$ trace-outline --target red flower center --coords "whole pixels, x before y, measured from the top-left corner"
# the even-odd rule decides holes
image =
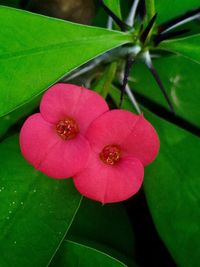
[[[56,128],[57,133],[62,139],[67,140],[73,139],[79,132],[79,128],[78,125],[74,119],[68,117],[67,119],[61,120],[57,123]]]
[[[109,165],[113,165],[120,160],[121,152],[121,150],[119,146],[117,145],[109,145],[105,146],[99,155],[101,160],[105,163]]]

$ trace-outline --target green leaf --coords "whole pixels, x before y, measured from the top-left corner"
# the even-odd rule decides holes
[[[200,102],[200,96],[199,83],[198,76],[200,72],[200,65],[185,58],[180,56],[170,56],[172,57],[167,57],[155,59],[154,62],[155,67],[157,70],[166,89],[168,95],[175,109],[176,114],[182,118],[186,120],[200,128],[200,108],[199,110]],[[141,63],[136,63],[131,71],[131,75],[129,83],[134,92],[136,92],[157,104],[169,110],[168,105],[157,84],[152,76],[150,72],[145,65]]]
[[[176,262],[178,266],[184,267],[193,266],[199,266],[200,258],[200,248],[199,244],[200,234],[200,229],[199,225],[200,217],[200,211],[199,207],[200,199],[200,181],[199,177],[200,169],[199,159],[200,143],[200,139],[188,132],[156,116],[144,109],[144,116],[153,124],[159,135],[161,145],[159,155],[153,163],[145,168],[144,188],[149,206],[157,229],[160,235]],[[132,111],[131,103],[125,99],[123,107]],[[114,95],[114,99],[119,96],[118,91],[112,91],[112,95]]]
[[[159,47],[166,50],[183,56],[199,64],[200,64],[200,34],[197,34],[195,35],[183,38],[170,40],[162,42]]]
[[[0,116],[4,115],[10,112],[39,94],[46,89],[56,81],[67,73],[93,58],[111,49],[130,42],[132,37],[129,33],[124,33],[98,28],[80,25],[23,11],[0,6],[0,22],[1,26],[0,31],[1,38],[0,51],[0,67],[1,71],[0,88]]]
[[[180,0],[182,1],[176,0],[177,1],[171,0],[153,0],[155,1],[155,5],[156,11],[158,14],[157,21],[160,23],[167,21],[169,21],[168,20],[181,15],[189,11],[191,11],[197,8],[199,8],[200,5],[199,0],[189,0],[191,1],[185,0]]]
[[[126,267],[126,265],[106,254],[93,248],[84,245],[73,241],[67,240],[68,241],[64,241],[61,248],[50,266],[53,267],[79,267],[77,266],[86,267],[96,267],[100,266],[107,267]]]
[[[186,267],[191,266],[198,266],[200,261],[200,248],[199,244],[200,234],[200,226],[199,228],[200,214],[199,206],[200,200],[200,181],[199,177],[200,169],[199,159],[200,143],[199,138],[153,115],[149,115],[145,112],[146,117],[154,124],[159,134],[161,145],[160,153],[154,163],[147,168],[146,171],[144,187],[147,199],[156,227],[159,233],[175,260],[178,266]]]
[[[133,230],[124,206],[120,203],[111,204],[107,205],[103,205],[97,202],[92,201],[88,199],[84,198],[82,202],[78,212],[75,218],[67,235],[67,239],[91,246],[94,248],[113,256],[114,257],[131,266],[130,262],[133,258],[135,246]]]
[[[37,171],[24,160],[19,149],[18,136],[13,136],[0,144],[0,156],[1,160],[0,171],[0,229],[1,233],[0,238],[0,267],[18,266],[41,267],[47,266],[54,255],[68,230],[72,222],[80,203],[81,197],[74,188],[71,180],[55,180],[47,177]]]
[[[18,121],[23,119],[26,116],[32,113],[35,108],[38,107],[40,100],[41,96],[39,96],[30,101],[29,103],[22,106],[16,110],[13,111],[7,115],[0,117],[0,138],[3,138],[6,133],[10,127],[17,123]]]
[[[104,0],[104,2],[107,6],[108,7],[112,10],[112,12],[118,16],[120,19],[121,17],[121,11],[120,4],[120,0]]]

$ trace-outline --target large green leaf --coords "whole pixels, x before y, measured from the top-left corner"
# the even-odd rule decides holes
[[[64,241],[61,248],[50,266],[53,267],[79,267],[77,266],[86,267],[101,267],[99,266],[106,267],[126,267],[126,265],[106,254],[93,248],[84,245],[73,241],[67,240],[68,241]]]
[[[200,108],[199,110],[200,102],[200,96],[199,83],[198,76],[200,72],[200,65],[193,62],[183,57],[179,56],[174,56],[170,57],[159,58],[154,60],[154,64],[157,70],[166,89],[168,95],[175,109],[176,114],[184,119],[197,126],[200,127]],[[169,109],[168,105],[159,88],[157,84],[153,78],[150,72],[145,65],[141,63],[136,63],[133,67],[131,74],[130,81],[130,86],[132,87],[133,91],[138,93],[141,95],[146,97],[155,103]]]
[[[159,135],[161,145],[159,155],[153,163],[145,168],[145,172],[144,187],[148,203],[157,229],[161,237],[174,258],[178,266],[185,267],[189,266],[194,267],[199,266],[200,258],[200,248],[199,244],[200,236],[200,211],[199,207],[200,199],[200,166],[199,162],[200,140],[199,138],[184,130],[156,116],[144,109],[144,116],[154,125]],[[132,111],[131,103],[125,98],[123,107]],[[115,100],[120,96],[117,91],[111,91],[112,95]]]
[[[146,116],[155,126],[158,132],[160,138],[161,146],[160,152],[155,162],[146,169],[145,181],[144,186],[148,203],[157,229],[161,237],[164,241],[175,260],[178,266],[186,267],[191,266],[199,266],[200,258],[200,248],[199,244],[200,236],[200,211],[199,207],[200,199],[200,166],[199,161],[200,139],[185,131],[155,116],[146,114]]]
[[[7,115],[0,117],[0,139],[3,137],[10,127],[17,123],[18,121],[23,119],[26,116],[33,112],[36,107],[38,107],[41,96],[38,96],[28,103],[13,111]],[[9,133],[10,135],[10,132]]]
[[[170,19],[183,14],[187,12],[195,9],[200,7],[200,5],[199,0],[189,0],[191,1],[185,0],[162,0],[155,0],[155,5],[156,11],[158,14],[157,21],[160,23],[164,22]]]
[[[78,212],[68,233],[67,238],[73,241],[81,242],[82,244],[91,246],[96,249],[109,254],[125,263],[131,267],[132,261],[134,254],[134,237],[133,230],[124,206],[120,203],[111,204],[107,205],[103,205],[97,202],[92,201],[88,199],[84,198],[82,202]]]
[[[131,42],[131,35],[129,34],[76,24],[23,11],[0,6],[0,34],[1,38],[0,49],[0,67],[1,71],[0,86],[1,87],[0,94],[0,116],[4,115],[33,98],[55,82],[64,75],[74,69],[100,54],[113,48],[129,42]]]
[[[54,255],[70,226],[80,204],[81,197],[74,188],[71,180],[55,180],[47,177],[38,172],[23,159],[19,149],[18,136],[7,138],[0,146],[0,157],[1,161],[0,168],[0,258],[0,267],[18,266],[41,267],[47,266],[49,262]]]
[[[168,51],[173,52],[177,54],[181,55],[188,58],[197,63],[200,64],[200,34],[197,34],[195,35],[183,38],[170,40],[165,41],[160,44],[160,48],[164,49]]]

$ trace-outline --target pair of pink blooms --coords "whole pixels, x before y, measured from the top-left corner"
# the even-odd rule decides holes
[[[155,130],[150,123],[141,116],[136,115],[124,110],[113,110],[109,111],[109,107],[103,98],[93,91],[75,85],[59,83],[51,87],[43,96],[40,106],[40,112],[29,117],[25,122],[21,130],[20,137],[20,144],[22,153],[27,161],[29,162],[38,170],[49,176],[60,179],[65,178],[72,177],[76,188],[83,195],[89,198],[105,203],[117,202],[127,199],[136,193],[140,188],[142,184],[144,173],[144,167],[155,159],[159,148],[159,140]]]

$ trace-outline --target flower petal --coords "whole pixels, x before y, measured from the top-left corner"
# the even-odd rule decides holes
[[[136,123],[133,128],[130,135],[124,141],[121,145],[123,151],[129,155],[130,155],[140,160],[144,166],[148,165],[150,163],[154,160],[158,153],[160,145],[158,136],[155,130],[151,124],[141,115]]]
[[[38,113],[31,116],[26,120],[21,129],[20,136],[20,145],[22,153],[26,160],[28,161],[37,168],[38,167],[42,160],[51,148],[57,141],[53,127],[53,125],[45,121],[42,117],[40,113]]]
[[[86,133],[86,137],[89,141],[91,146],[95,152],[99,153],[106,145],[115,144],[116,144],[120,145],[127,137],[131,132],[131,131],[139,118],[140,117],[128,111],[124,110],[112,110],[105,113],[99,117],[95,120],[91,124]]]
[[[83,136],[79,134],[73,139],[64,141],[63,139],[57,143],[53,146],[40,165],[38,169],[49,176],[56,178],[68,178],[73,176],[81,171],[85,167],[89,157],[90,153],[90,147],[88,142]]]
[[[128,111],[124,110],[113,110],[105,113],[99,117],[91,124],[86,133],[86,138],[88,139],[93,150],[98,153],[107,145],[115,144],[120,145],[123,155],[131,156],[138,159],[142,162],[144,166],[148,164],[154,160],[159,150],[159,139],[157,134],[155,130],[151,124],[141,115],[136,115]]]
[[[78,134],[74,139],[70,140],[63,140],[56,134],[55,130],[55,126],[45,121],[41,115],[42,114],[37,113],[29,117],[24,124],[21,130],[20,135],[20,145],[22,153],[26,160],[32,164],[35,168],[52,177],[57,178],[67,178],[71,176],[80,171],[86,164],[90,149],[88,142],[85,138]]]
[[[108,106],[104,99],[99,95],[93,91],[87,89],[82,87],[70,84],[58,83],[53,86],[44,94],[40,105],[40,109],[41,113],[45,120],[51,123],[56,123],[60,120],[64,119],[67,117],[71,117],[76,120],[79,126],[81,132],[83,134],[93,120],[103,113],[108,110]]]
[[[144,174],[144,170],[143,166],[140,161],[136,159],[131,157],[127,157],[123,158],[119,162],[112,166],[107,165],[100,160],[98,154],[92,152],[90,159],[86,168],[78,174],[73,179],[75,186],[80,193],[85,196],[94,200],[99,201],[103,203],[109,203],[122,201],[127,199],[136,193],[140,188],[142,184]]]

